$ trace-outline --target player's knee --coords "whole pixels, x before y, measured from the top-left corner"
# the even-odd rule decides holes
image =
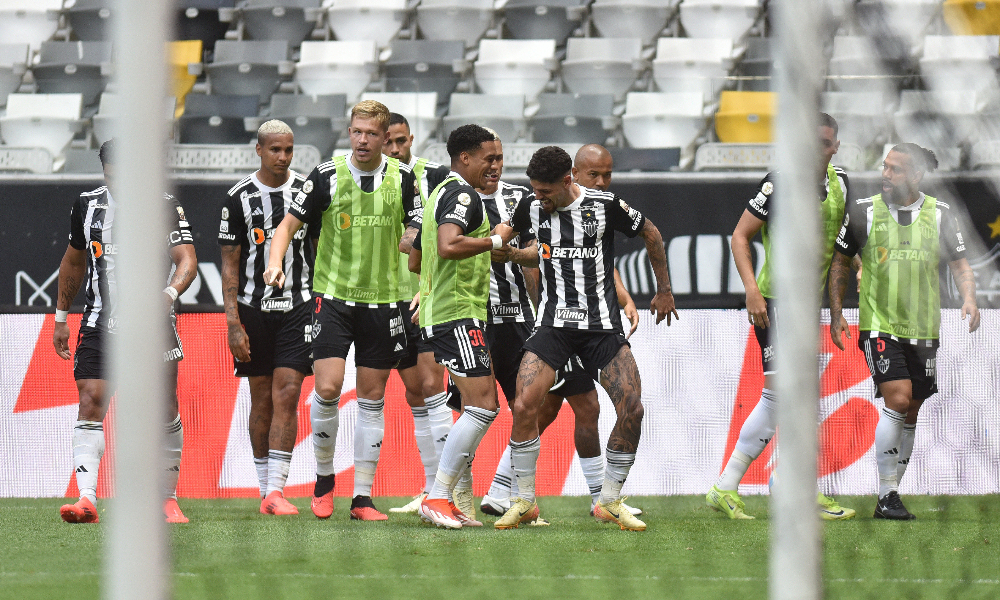
[[[343,380],[328,380],[320,381],[318,377],[315,383],[315,392],[322,398],[329,400],[337,398],[340,396],[343,384]]]
[[[644,415],[644,408],[641,402],[640,396],[637,394],[630,394],[626,396],[624,403],[625,411],[630,419],[636,422],[641,422]]]
[[[589,426],[596,426],[598,422],[600,413],[600,404],[596,392],[592,392],[585,395],[579,396],[575,399],[572,405],[576,421],[578,425]]]
[[[531,401],[523,394],[516,397],[513,405],[512,410],[519,419],[525,419],[531,421],[537,421],[539,412],[539,407],[537,402]]]
[[[102,421],[104,416],[103,403],[103,399],[97,391],[86,387],[79,389],[79,413],[78,418],[82,420],[97,421]]]

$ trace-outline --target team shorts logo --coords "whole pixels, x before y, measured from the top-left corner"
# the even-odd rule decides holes
[[[555,312],[555,319],[565,321],[581,322],[587,320],[587,310],[582,308],[557,308]]]
[[[311,327],[309,332],[310,338],[309,342],[316,338],[320,335],[322,328],[320,322],[314,322]]]
[[[263,244],[265,242],[266,238],[265,232],[260,228],[253,228],[251,232],[253,242],[257,245]]]
[[[592,237],[596,236],[598,229],[598,222],[593,212],[589,210],[583,213],[582,218],[582,227],[586,235]]]
[[[304,342],[308,344],[312,342],[312,337],[313,325],[304,325]]]
[[[477,357],[482,367],[487,369],[490,368],[490,357],[488,352],[484,351],[479,353]]]
[[[925,368],[925,377],[936,377],[936,358],[926,359]]]
[[[890,366],[890,360],[881,355],[880,356],[877,362],[877,366],[881,374],[885,374]]]

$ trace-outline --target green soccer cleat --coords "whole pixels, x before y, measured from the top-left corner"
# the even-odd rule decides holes
[[[754,519],[755,517],[745,514],[745,504],[739,497],[736,490],[730,491],[720,490],[717,486],[713,486],[706,496],[706,505],[715,510],[723,512],[731,519]]]
[[[855,509],[841,507],[834,499],[824,495],[820,492],[817,497],[817,501],[819,506],[819,515],[824,520],[846,520],[854,518],[856,514]]]

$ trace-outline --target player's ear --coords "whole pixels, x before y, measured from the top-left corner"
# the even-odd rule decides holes
[[[262,148],[259,142],[258,142],[255,147],[257,156],[260,157],[262,156]]]

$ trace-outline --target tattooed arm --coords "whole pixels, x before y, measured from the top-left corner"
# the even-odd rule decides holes
[[[86,274],[87,251],[68,246],[60,264],[58,279],[58,287],[56,309],[68,311],[81,286]],[[53,344],[58,355],[65,360],[72,358],[68,347],[69,331],[68,324],[64,322],[56,322],[53,337]]]
[[[660,233],[652,221],[646,219],[642,229],[639,234],[644,240],[648,256],[657,284],[657,290],[650,304],[650,312],[656,315],[656,324],[666,318],[668,327],[671,323],[671,314],[675,320],[679,318],[672,295],[664,244]]]
[[[413,246],[413,243],[418,231],[420,231],[420,224],[412,222],[406,228],[401,238],[399,245],[399,251],[405,254],[409,254]]]
[[[229,348],[235,359],[241,362],[248,362],[250,358],[249,339],[241,323],[237,305],[239,274],[239,266],[241,251],[241,245],[221,245],[222,262],[221,275],[224,303],[228,333],[227,335]]]
[[[829,292],[831,320],[830,331],[832,340],[839,349],[845,350],[845,344],[841,336],[845,331],[848,338],[851,338],[849,327],[842,313],[843,305],[843,300],[848,282],[851,275],[850,271],[852,258],[839,252],[834,252],[829,274],[828,288]]]
[[[963,299],[963,303],[961,311],[963,321],[969,316],[969,329],[970,333],[975,331],[980,326],[980,314],[976,302],[976,286],[974,274],[966,258],[961,258],[949,263],[954,278],[958,289]]]

